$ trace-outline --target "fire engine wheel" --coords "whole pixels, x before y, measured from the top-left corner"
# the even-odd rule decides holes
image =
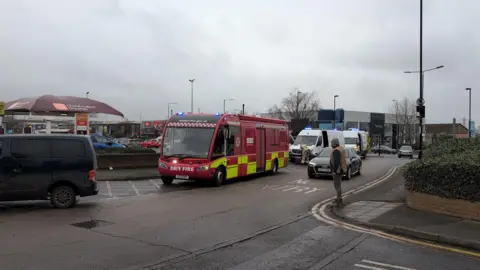
[[[214,175],[213,184],[214,186],[218,187],[222,185],[226,177],[226,173],[224,168],[222,167],[221,167],[217,169]]]
[[[174,178],[172,177],[162,176],[161,178],[164,185],[171,185],[173,182]]]

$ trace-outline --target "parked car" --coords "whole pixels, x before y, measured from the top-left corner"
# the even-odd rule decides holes
[[[135,147],[141,147],[139,141],[136,139],[124,138],[120,138],[116,140],[116,142],[121,144],[128,148]]]
[[[141,147],[148,148],[160,148],[162,140],[162,136],[160,136],[154,139],[147,140],[140,143]]]
[[[156,139],[152,139],[150,140],[144,141],[140,143],[141,147],[146,148],[159,148],[160,146],[160,141],[159,143]]]
[[[95,149],[99,149],[114,148],[124,148],[126,147],[122,144],[114,141],[114,139],[110,138],[97,134],[91,134],[90,137],[91,140]]]
[[[405,145],[401,146],[398,152],[398,157],[401,158],[405,156],[412,158],[413,158],[413,148],[409,145]]]
[[[397,152],[396,150],[389,147],[385,145],[377,145],[373,147],[372,146],[371,152],[373,153],[377,153],[377,155],[380,151],[380,154],[396,154]]]
[[[49,200],[55,208],[69,208],[75,205],[77,196],[83,197],[97,195],[99,191],[95,177],[97,166],[96,157],[91,140],[87,136],[77,135],[43,135],[30,134],[26,135],[1,135],[0,140],[0,201],[41,200]]]
[[[316,157],[309,161],[308,166],[307,172],[309,178],[314,178],[320,176],[331,176],[332,172],[330,166],[330,157],[333,150],[330,146],[322,149],[320,153]],[[362,168],[362,162],[361,157],[357,155],[353,149],[349,148],[345,148],[345,156],[347,164],[348,169],[344,176],[347,180],[351,179],[353,175],[360,175]]]

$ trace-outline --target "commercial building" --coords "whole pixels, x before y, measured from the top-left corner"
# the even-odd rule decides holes
[[[385,113],[381,113],[358,111],[352,111],[341,109],[334,110],[330,109],[322,109],[317,112],[316,116],[308,120],[310,125],[314,128],[346,130],[352,128],[354,128],[368,132],[371,139],[371,144],[378,144],[378,143],[390,145],[392,147],[397,148],[399,144],[415,144],[419,133],[419,129],[418,124],[414,124],[406,126],[398,124],[394,115]],[[282,119],[289,120],[286,113],[282,113]],[[266,117],[276,117],[266,113],[260,115]]]

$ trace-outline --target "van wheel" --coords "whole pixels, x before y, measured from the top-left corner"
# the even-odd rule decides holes
[[[173,182],[174,178],[172,177],[162,176],[161,179],[164,185],[171,185]]]
[[[216,170],[216,171],[213,178],[213,186],[218,187],[222,185],[226,177],[225,169],[222,167],[221,167]]]
[[[62,185],[62,186],[55,187],[52,191],[50,195],[50,200],[52,204],[55,208],[64,209],[73,207],[76,203],[76,193],[72,187],[66,185]]]
[[[271,173],[274,174],[276,174],[278,171],[278,163],[277,159],[275,159],[272,164],[272,169]]]

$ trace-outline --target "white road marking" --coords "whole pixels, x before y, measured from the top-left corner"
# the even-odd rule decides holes
[[[283,189],[291,187],[291,185],[283,185],[285,186],[281,186],[277,188],[273,188],[272,190],[276,190]]]
[[[415,269],[406,267],[395,265],[383,263],[378,262],[369,260],[362,260],[363,263],[373,264],[374,265],[387,267],[396,269],[405,270],[417,270]]]
[[[106,181],[106,186],[108,194],[109,197],[113,197],[112,193],[111,184],[110,186],[110,181]]]
[[[134,191],[136,194],[136,195],[140,195],[140,194],[137,188],[133,183],[132,181],[128,181],[132,187]]]
[[[311,190],[305,192],[305,194],[307,194],[317,191],[322,191],[326,189],[324,188],[317,188],[313,187]]]
[[[366,269],[375,270],[389,270],[385,268],[382,268],[370,266],[365,265],[361,264],[354,264],[355,267],[358,267]]]
[[[307,184],[311,181],[307,180],[299,179],[300,180],[296,180],[289,183],[303,184]]]
[[[301,192],[311,189],[310,187],[299,187],[298,189],[293,192],[299,193],[300,192]],[[304,193],[307,194],[307,192]]]
[[[274,188],[272,187],[276,187],[279,185],[271,185],[267,184],[261,189]]]
[[[300,192],[306,190],[304,189],[309,189],[309,187],[299,186],[295,186],[282,190],[284,192],[294,190],[296,192]]]
[[[155,180],[150,180],[151,183],[158,189],[160,189],[160,187],[157,182],[153,181]]]

